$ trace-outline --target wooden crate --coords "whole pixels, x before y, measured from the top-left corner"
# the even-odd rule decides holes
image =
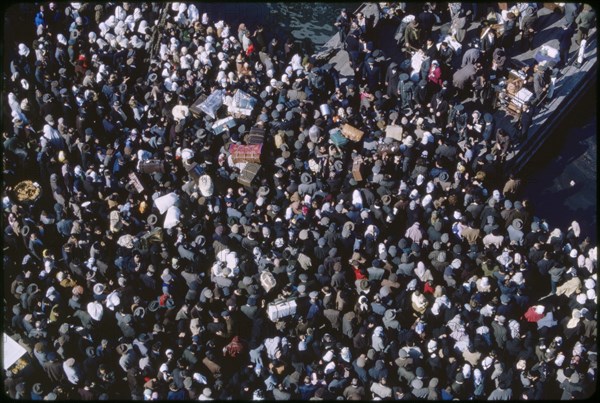
[[[364,134],[364,132],[348,124],[345,124],[341,126],[342,135],[352,141],[357,142],[361,140]]]
[[[232,157],[234,163],[247,162],[260,163],[260,156],[262,148],[262,144],[254,144],[246,145],[234,144],[230,144],[229,151]]]
[[[240,175],[237,179],[239,183],[245,186],[250,187],[252,182],[258,173],[258,172],[261,167],[261,165],[257,163],[248,163],[243,169]]]
[[[197,162],[194,162],[190,164],[183,163],[184,167],[186,171],[193,180],[196,181],[200,178],[204,172],[200,166]]]

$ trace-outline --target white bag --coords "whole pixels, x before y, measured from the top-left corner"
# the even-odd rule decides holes
[[[180,209],[174,206],[171,206],[167,211],[164,222],[163,227],[163,228],[168,229],[173,227],[177,225],[180,221]]]
[[[154,201],[155,206],[157,207],[160,213],[160,214],[164,214],[167,210],[177,202],[179,197],[178,197],[176,193],[172,192],[168,194],[157,198]]]

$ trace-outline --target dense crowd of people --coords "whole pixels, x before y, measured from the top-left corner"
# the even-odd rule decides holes
[[[36,32],[32,44],[14,40],[14,56],[4,81],[4,331],[27,350],[27,366],[6,370],[5,391],[14,399],[250,400],[577,399],[593,394],[597,380],[597,249],[575,221],[567,228],[558,228],[536,215],[518,176],[505,174],[502,165],[511,146],[525,138],[537,102],[547,88],[549,69],[543,62],[527,75],[534,97],[515,125],[515,135],[495,126],[495,87],[507,77],[512,51],[532,48],[538,27],[536,3],[522,3],[508,10],[483,10],[461,3],[394,6],[386,17],[399,20],[398,50],[407,62],[393,63],[375,46],[374,27],[363,13],[341,12],[335,23],[356,76],[343,80],[332,66],[307,53],[291,38],[269,37],[269,27],[234,27],[203,12],[201,3],[51,3],[41,5],[30,28]],[[561,47],[595,32],[593,9],[565,2]],[[248,175],[246,161],[229,147],[250,144],[250,136],[261,144],[259,170]],[[482,22],[476,46],[467,40],[471,21],[488,21],[491,15],[503,29]],[[35,182],[40,196],[19,199],[15,191],[24,180]],[[348,126],[363,132],[358,141],[346,138]],[[237,94],[247,95],[248,103],[231,108]],[[441,25],[448,27],[448,41],[438,35]]]

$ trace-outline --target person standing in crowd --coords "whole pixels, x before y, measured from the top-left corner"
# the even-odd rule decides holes
[[[516,35],[518,34],[517,18],[514,13],[509,11],[506,16],[506,18],[503,22],[503,30],[502,34],[500,38],[500,46],[501,46],[510,53],[514,44]]]
[[[576,43],[581,44],[583,39],[587,39],[589,30],[596,26],[596,14],[594,9],[588,4],[584,4],[581,12],[577,16],[575,20],[575,24],[577,25],[577,34]]]
[[[562,26],[562,31],[559,38],[559,51],[560,59],[559,66],[567,66],[569,62],[570,49],[572,44],[572,39],[575,33],[575,23],[570,23],[572,24]]]
[[[344,8],[340,10],[340,15],[336,19],[334,24],[338,30],[340,42],[345,50],[346,47],[346,38],[350,29],[350,24],[351,20],[347,13],[347,10]]]

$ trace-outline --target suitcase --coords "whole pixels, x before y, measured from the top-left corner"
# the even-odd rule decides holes
[[[400,146],[397,144],[378,144],[377,147],[377,154],[381,156],[385,154],[392,155],[396,155],[400,153]]]
[[[403,132],[403,128],[401,126],[395,125],[388,125],[386,128],[385,132],[386,134],[386,138],[391,138],[398,141],[402,141],[403,135],[402,137]]]
[[[232,143],[229,147],[229,152],[231,155],[234,163],[246,162],[251,163],[260,163],[260,156],[262,148],[262,144],[241,145]]]
[[[250,187],[252,182],[258,173],[259,169],[260,169],[261,165],[257,163],[248,163],[243,169],[240,175],[237,179],[239,183],[245,186]]]
[[[163,160],[150,159],[152,160],[145,160],[140,162],[140,164],[139,171],[143,173],[150,174],[158,172],[163,173],[165,173],[165,169],[164,162]]]
[[[268,304],[267,309],[267,313],[269,318],[273,323],[283,318],[295,315],[297,307],[296,299],[294,298],[287,300],[276,300]]]
[[[362,181],[363,179],[361,171],[361,169],[363,161],[362,157],[358,157],[354,159],[352,167],[352,172],[353,178],[357,181]]]
[[[193,163],[188,165],[184,163],[184,167],[188,173],[191,178],[195,181],[196,181],[204,174],[204,170],[202,168],[197,162],[193,162]]]
[[[137,176],[132,172],[131,171],[128,175],[130,182],[129,182],[137,192],[137,193],[141,193],[145,190],[143,185]]]
[[[284,104],[287,110],[290,110],[300,105],[300,102],[297,97],[293,99],[292,98],[289,94],[289,93],[294,90],[290,90],[289,92],[288,90],[288,96],[290,99],[291,100],[284,103]]]
[[[226,129],[234,127],[236,124],[235,118],[231,117],[226,117],[226,118],[218,120],[211,127],[213,131],[216,135],[218,135],[225,131]]]
[[[207,99],[208,95],[206,94],[201,94],[196,100],[189,109],[192,113],[198,117],[202,116],[202,110],[200,109],[200,105]]]
[[[341,128],[342,135],[352,141],[357,142],[361,140],[364,134],[364,132],[348,124],[344,124]]]
[[[252,127],[249,133],[244,136],[244,140],[246,144],[251,145],[259,144],[263,144],[264,142],[265,133],[265,129],[257,127]]]
[[[349,140],[345,137],[342,134],[341,130],[339,128],[335,128],[330,130],[329,135],[330,133],[330,142],[336,146],[341,147],[348,143]]]

